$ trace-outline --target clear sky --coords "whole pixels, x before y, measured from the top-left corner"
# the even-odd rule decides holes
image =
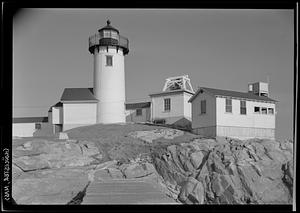
[[[270,97],[279,101],[277,105],[276,137],[280,139],[292,138],[293,128],[293,91],[294,35],[293,10],[203,9],[192,10],[182,9],[150,9],[24,9],[15,16],[13,30],[13,117],[38,116],[47,116],[47,112],[50,106],[58,102],[64,89],[68,87],[93,87],[93,57],[88,51],[88,38],[96,33],[98,29],[106,25],[106,20],[111,19],[111,25],[118,29],[122,35],[129,39],[129,54],[125,56],[126,98],[127,102],[143,101],[149,100],[149,93],[161,91],[167,77],[187,74],[191,79],[192,86],[196,91],[198,86],[208,87],[246,92],[248,83],[259,81],[267,81],[267,75],[270,81]]]

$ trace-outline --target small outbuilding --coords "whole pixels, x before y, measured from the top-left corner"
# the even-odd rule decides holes
[[[182,76],[179,76],[167,78],[162,92],[153,93],[149,95],[151,99],[151,121],[155,123],[176,124],[185,124],[183,126],[188,126],[191,122],[191,104],[187,101],[193,96],[194,92],[187,74]]]
[[[126,122],[150,122],[151,111],[150,110],[151,106],[151,102],[140,102],[136,103],[127,103],[125,104],[126,112],[125,110],[126,116]]]
[[[48,117],[15,117],[17,118],[13,118],[12,130],[13,136],[22,137],[31,137],[35,136],[38,132],[43,130],[43,132],[47,131],[48,129],[51,133],[51,127],[48,123]]]

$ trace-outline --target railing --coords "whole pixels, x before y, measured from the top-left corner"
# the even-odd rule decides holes
[[[117,37],[105,37],[99,34],[99,33],[94,35],[89,38],[89,48],[91,48],[92,47],[100,44],[100,39],[105,38],[109,38],[117,40],[117,44],[115,45],[117,45],[124,48],[128,50],[129,42],[130,41],[126,38],[120,35],[117,35]]]

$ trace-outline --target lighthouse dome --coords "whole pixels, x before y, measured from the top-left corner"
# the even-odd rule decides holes
[[[98,30],[98,32],[100,32],[104,30],[108,30],[117,32],[119,35],[119,31],[115,28],[110,25],[111,24],[110,20],[107,20],[107,25],[104,27]]]

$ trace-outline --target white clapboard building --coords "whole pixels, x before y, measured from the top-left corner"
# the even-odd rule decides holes
[[[48,121],[48,117],[14,117],[12,121],[12,130],[13,136],[22,137],[28,137],[39,136],[39,132],[43,131],[44,132],[51,132],[51,125],[49,125]]]
[[[248,84],[249,88],[248,92],[240,92],[202,87],[200,87],[193,97],[189,101],[192,105],[192,126],[193,132],[202,135],[215,137],[216,136],[224,136],[242,139],[253,138],[263,138],[274,139],[275,137],[276,100],[269,98],[268,84],[263,82],[256,82],[258,83]]]
[[[156,123],[160,123],[173,124],[179,126],[187,126],[191,121],[191,104],[187,101],[193,96],[194,92],[188,75],[182,75],[184,76],[179,76],[167,78],[164,86],[161,92],[153,93],[149,95],[151,99],[151,118],[152,122]]]

